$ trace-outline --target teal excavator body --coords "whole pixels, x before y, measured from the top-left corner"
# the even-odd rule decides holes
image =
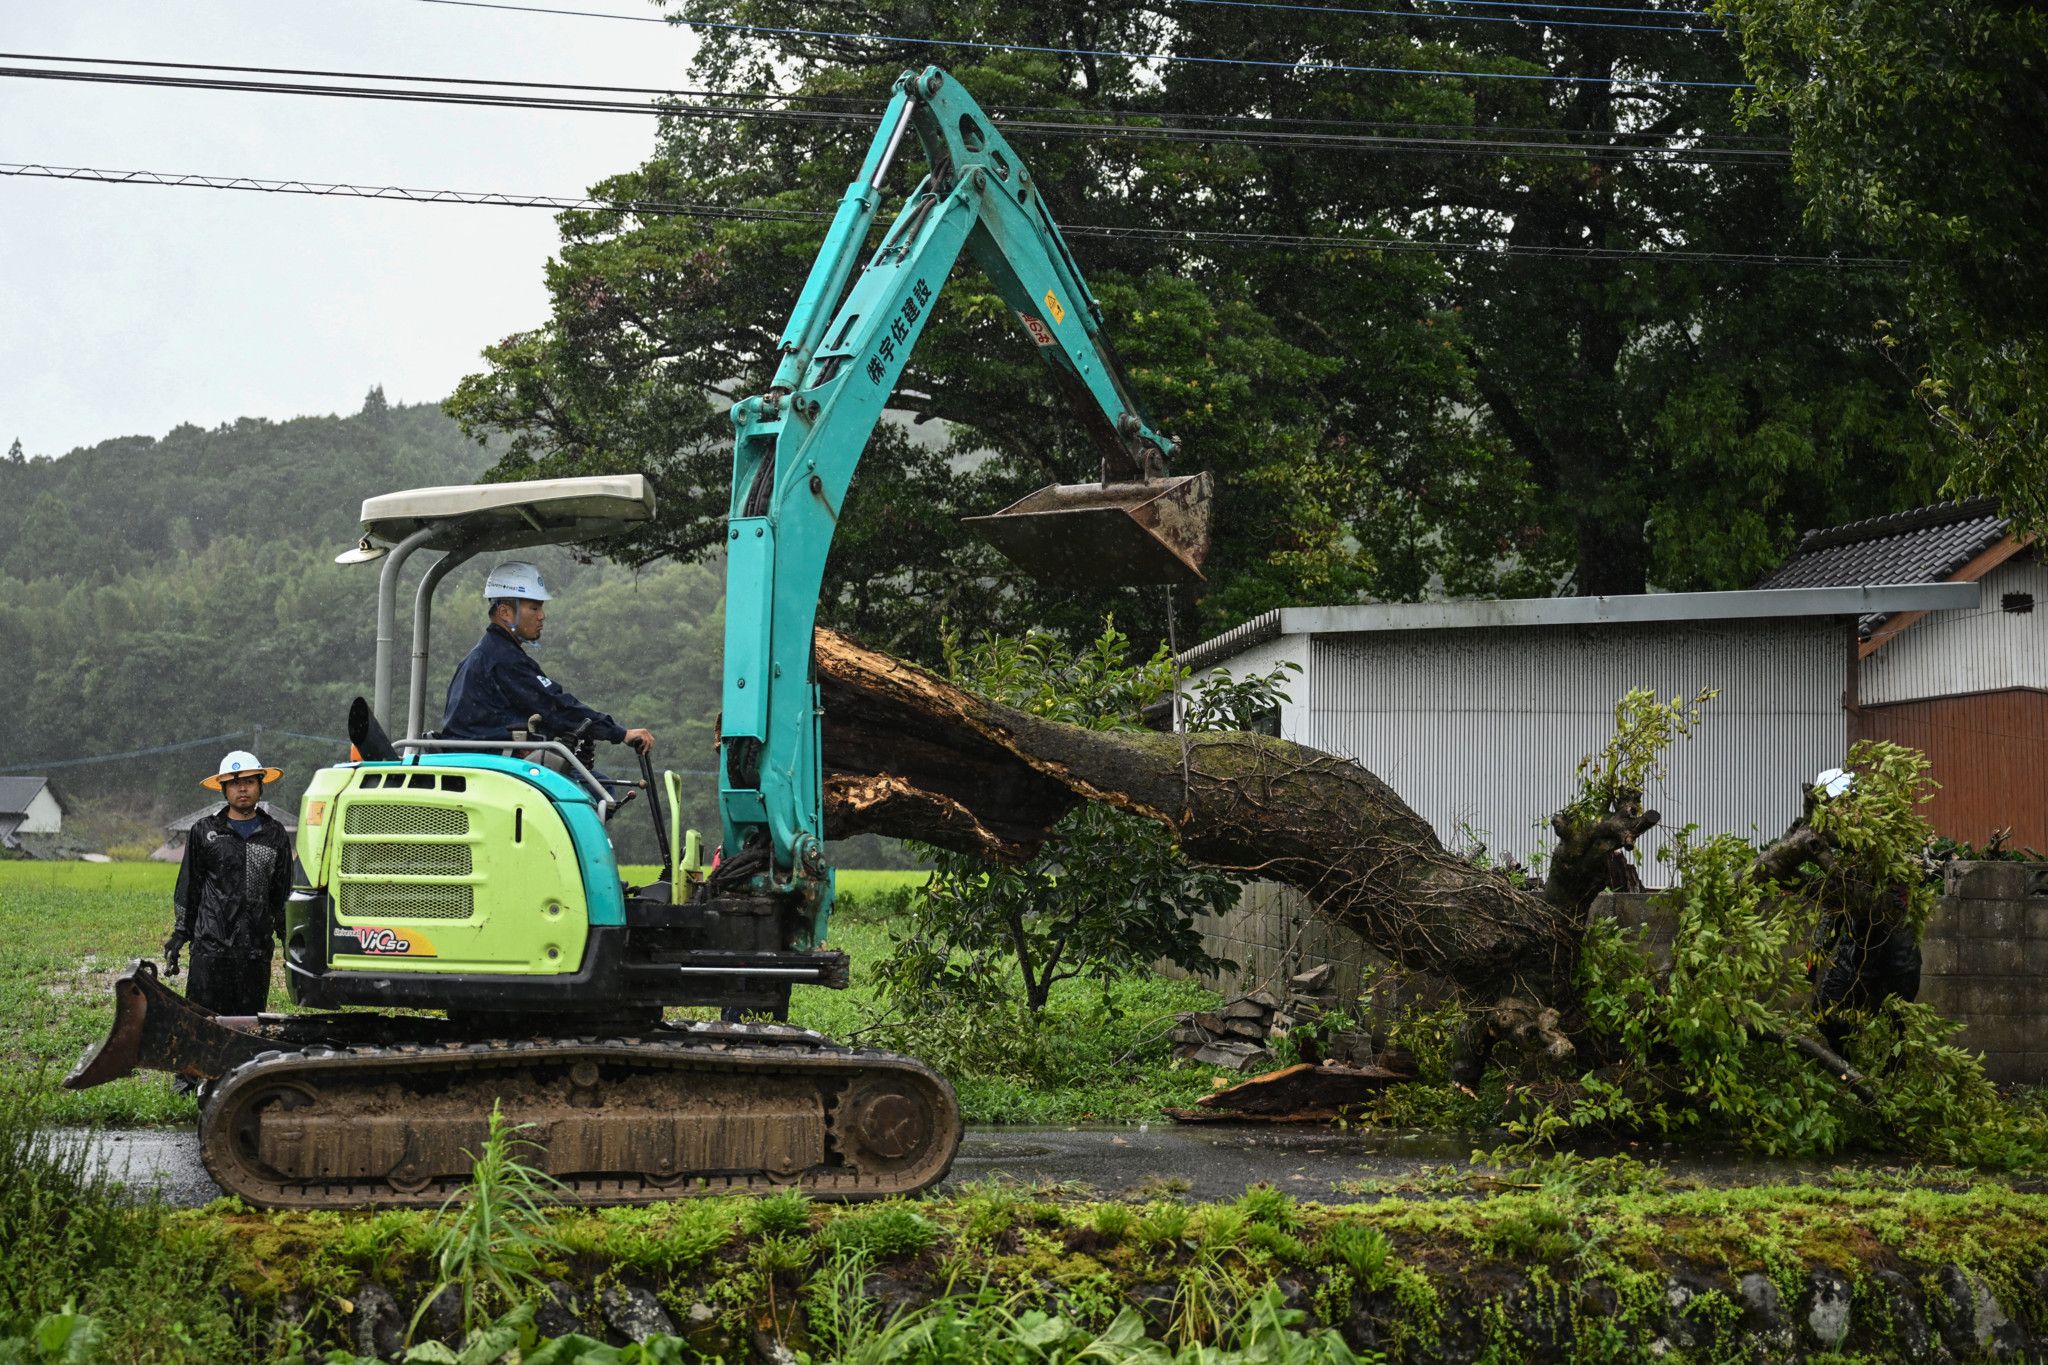
[[[533,1160],[583,1203],[635,1202],[796,1184],[821,1197],[853,1199],[913,1193],[945,1176],[963,1131],[950,1086],[924,1064],[736,1015],[785,1017],[792,985],[845,986],[847,959],[826,946],[834,877],[825,855],[821,710],[812,642],[829,549],[856,466],[953,266],[964,250],[986,271],[1101,452],[1100,481],[1048,487],[975,525],[1006,554],[1031,571],[1093,583],[1195,581],[1207,547],[1208,476],[1168,476],[1172,444],[1143,419],[1102,332],[1100,313],[1022,161],[958,83],[934,68],[904,74],[786,326],[770,390],[735,404],[719,794],[722,858],[702,879],[643,755],[640,782],[605,777],[576,737],[516,734],[508,741],[447,741],[424,733],[429,623],[435,586],[472,556],[533,545],[588,542],[652,517],[654,497],[637,474],[406,491],[367,500],[352,563],[380,559],[375,699],[350,715],[355,760],[317,773],[300,810],[301,883],[287,912],[286,971],[295,1004],[339,1013],[221,1019],[169,992],[146,961],[117,980],[114,1029],[66,1082],[81,1089],[148,1066],[206,1081],[201,1154],[221,1186],[258,1206],[438,1205],[459,1188],[496,1111],[535,1134]],[[653,808],[666,866],[651,885],[623,887],[605,822],[641,794]],[[399,569],[419,549],[442,552],[418,582],[405,738],[389,740]],[[895,155],[914,136],[929,169],[864,265],[861,260]],[[727,1022],[671,1023],[662,1012],[671,1005],[722,1005]]]

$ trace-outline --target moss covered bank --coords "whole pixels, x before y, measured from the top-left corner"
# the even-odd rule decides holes
[[[1298,1310],[1297,1335],[1331,1329],[1354,1351],[1397,1361],[1911,1360],[2034,1359],[2048,1351],[2048,1195],[1990,1182],[1963,1188],[1767,1188],[1596,1193],[1557,1184],[1475,1199],[1391,1199],[1351,1206],[1306,1206],[1265,1188],[1227,1205],[1093,1203],[1008,1187],[979,1187],[951,1200],[827,1210],[794,1198],[686,1202],[649,1208],[554,1215],[528,1298],[544,1337],[577,1332],[618,1343],[655,1334],[681,1337],[682,1358],[769,1359],[782,1349],[819,1359],[855,1358],[894,1320],[1033,1308],[1085,1336],[1134,1317],[1147,1339],[1177,1348],[1243,1333],[1249,1305]],[[265,1215],[218,1209],[170,1216],[164,1232],[220,1268],[212,1283],[247,1329],[254,1358],[339,1351],[396,1359],[416,1313],[415,1339],[459,1340],[465,1327],[459,1291],[436,1292],[438,1230],[428,1215]],[[926,1359],[1061,1359],[1072,1350],[1028,1351],[995,1331]]]

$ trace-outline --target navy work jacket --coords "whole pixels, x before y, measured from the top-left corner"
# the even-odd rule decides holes
[[[626,730],[609,716],[591,709],[541,671],[540,667],[510,632],[493,623],[458,667],[448,688],[441,737],[460,740],[506,740],[514,729],[528,730],[530,717],[539,714],[546,738],[563,738],[587,720],[592,720],[591,737],[615,743],[623,741]]]

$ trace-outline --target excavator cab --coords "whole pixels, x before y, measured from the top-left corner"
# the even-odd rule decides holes
[[[287,914],[287,977],[294,1002],[313,1006],[413,1006],[500,1017],[547,1006],[565,1015],[644,1021],[666,1006],[703,1005],[774,1012],[785,1008],[792,983],[845,984],[844,954],[781,951],[799,930],[774,914],[738,918],[691,905],[690,870],[673,855],[692,841],[662,817],[663,786],[644,762],[640,779],[605,777],[574,737],[516,733],[510,740],[449,740],[425,733],[429,697],[438,694],[428,668],[434,593],[450,572],[474,557],[550,544],[601,541],[651,519],[656,503],[643,475],[635,474],[409,490],[370,498],[361,507],[362,540],[340,562],[381,561],[373,704],[350,717],[356,761],[316,772],[303,799],[298,850],[305,881]],[[663,866],[647,886],[625,886],[606,825],[628,802],[645,799]],[[417,580],[403,730],[394,727],[396,593],[407,558],[421,550],[442,552]],[[670,804],[681,784],[669,773]]]

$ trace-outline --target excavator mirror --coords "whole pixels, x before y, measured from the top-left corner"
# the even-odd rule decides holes
[[[1073,586],[1191,584],[1204,581],[1201,567],[1209,548],[1211,476],[1208,472],[1153,480],[1046,486],[996,513],[963,521],[1016,564],[1043,582]]]

